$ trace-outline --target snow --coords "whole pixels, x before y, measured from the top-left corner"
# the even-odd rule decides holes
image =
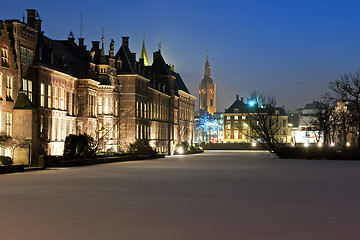
[[[0,239],[9,240],[31,239],[42,240],[72,239],[81,240],[101,239],[150,240],[180,240],[188,239],[203,240],[222,239],[266,240],[343,239],[360,239],[360,230],[358,226],[360,219],[360,161],[334,161],[280,160],[265,152],[209,151],[202,154],[167,157],[163,159],[116,163],[91,166],[0,175]]]

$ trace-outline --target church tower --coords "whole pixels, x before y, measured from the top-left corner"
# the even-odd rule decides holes
[[[211,78],[209,60],[208,55],[208,51],[207,53],[206,60],[204,70],[204,76],[200,84],[199,89],[199,93],[200,111],[206,111],[212,115],[216,112],[216,85]]]

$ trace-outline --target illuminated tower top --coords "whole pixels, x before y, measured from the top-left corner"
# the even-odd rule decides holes
[[[145,59],[144,60],[144,64],[145,66],[149,66],[148,60],[145,47],[145,34],[144,32],[143,45],[142,44],[141,58]]]
[[[202,81],[202,83],[213,83],[213,80],[212,80],[210,71],[211,67],[210,68],[209,61],[208,52],[207,50],[206,60],[204,68],[204,77]]]

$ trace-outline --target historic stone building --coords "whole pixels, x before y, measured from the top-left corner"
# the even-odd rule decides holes
[[[65,138],[70,134],[80,134],[85,133],[92,136],[103,151],[121,152],[126,151],[128,146],[136,140],[148,140],[158,151],[171,154],[179,141],[193,142],[195,97],[190,94],[180,76],[163,59],[160,50],[154,53],[153,64],[148,63],[144,41],[141,58],[136,61],[136,54],[130,51],[128,37],[123,37],[121,46],[115,55],[115,41],[111,40],[108,54],[105,55],[104,40],[92,42],[91,50],[87,50],[82,37],[77,44],[71,32],[67,40],[54,40],[45,36],[41,28],[41,20],[36,10],[27,9],[27,21],[12,20],[0,21],[0,44],[1,56],[0,79],[0,127],[1,132],[0,147],[0,155],[13,157],[15,163],[36,164],[40,155],[62,155]]]
[[[249,102],[245,103],[243,98],[239,98],[237,94],[236,99],[232,105],[223,113],[223,118],[224,142],[241,143],[250,143],[253,141],[255,133],[251,128],[249,121],[250,121],[250,115],[253,114],[252,107]],[[275,137],[278,142],[282,143],[286,143],[290,142],[291,138],[290,132],[288,128],[288,117],[284,108],[276,107],[274,110],[273,117],[276,118],[276,126],[275,126],[278,130]],[[262,141],[259,138],[258,141]]]
[[[200,84],[199,89],[199,96],[200,110],[200,114],[204,113],[202,112],[207,112],[211,114],[213,116],[216,111],[216,85],[212,79],[210,71],[209,59],[207,53],[206,60],[204,70],[204,76]]]

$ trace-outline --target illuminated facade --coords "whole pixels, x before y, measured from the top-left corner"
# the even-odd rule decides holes
[[[216,111],[216,85],[212,79],[210,71],[210,67],[208,55],[207,53],[206,60],[204,70],[204,76],[199,86],[199,94],[200,112],[207,112],[211,114],[213,116]]]
[[[27,23],[18,20],[0,21],[0,44],[1,56],[0,79],[0,155],[12,157],[16,164],[36,164],[40,155],[63,155],[65,137],[71,134],[88,134],[98,142],[102,151],[120,152],[125,151],[130,144],[137,140],[148,140],[158,151],[169,154],[173,153],[175,144],[179,141],[193,142],[194,120],[194,103],[196,98],[189,93],[179,74],[174,72],[165,62],[160,51],[155,52],[153,64],[148,64],[144,42],[141,58],[137,61],[136,54],[129,51],[129,37],[123,37],[121,46],[115,55],[115,40],[110,40],[109,53],[105,54],[103,37],[100,48],[100,41],[93,41],[91,50],[87,50],[82,37],[77,44],[71,32],[67,40],[53,40],[45,36],[41,28],[41,20],[36,10],[28,9]],[[181,125],[187,125],[187,131],[181,131]]]
[[[237,143],[251,143],[254,137],[253,131],[250,126],[249,122],[250,120],[249,115],[252,114],[251,107],[253,106],[249,100],[246,104],[242,97],[240,100],[238,94],[235,101],[223,114],[223,118],[224,142]],[[291,140],[291,134],[288,128],[288,117],[286,113],[284,108],[277,107],[275,109],[274,116],[277,120],[276,122],[277,134],[275,137],[278,142],[283,143],[289,143]]]

